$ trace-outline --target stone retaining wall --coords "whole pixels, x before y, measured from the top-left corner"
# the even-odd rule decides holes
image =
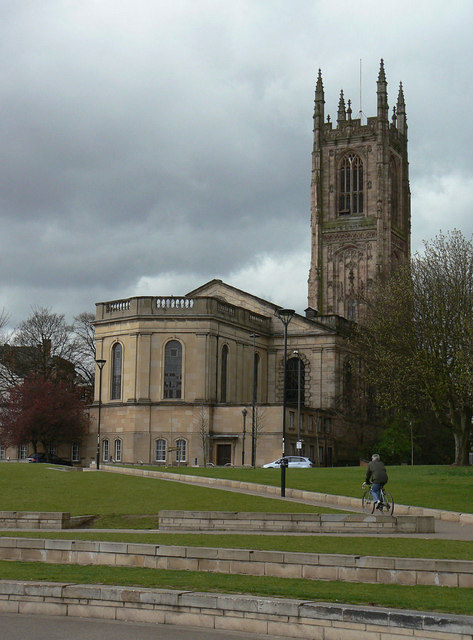
[[[250,595],[198,593],[186,591],[149,589],[134,587],[10,581],[0,581],[0,611],[6,613],[87,617],[143,623],[190,626],[272,636],[326,640],[399,640],[414,639],[473,640],[473,617],[407,611],[286,599],[275,599]]]
[[[6,511],[0,511],[0,529],[23,529],[30,530],[34,529],[49,530],[67,529],[79,527],[93,519],[95,517],[88,515],[71,517],[70,513],[64,512],[28,512]]]
[[[378,533],[434,533],[434,518],[427,516],[394,516],[351,514],[282,513],[236,512],[211,512],[176,510],[161,510],[159,514],[159,531],[230,531],[263,533],[264,532],[303,533],[365,533],[369,534]]]
[[[130,543],[75,540],[59,540],[0,537],[0,560],[44,562],[66,564],[125,566],[135,566],[158,569],[218,572],[230,574],[282,577],[374,583],[463,587],[473,588],[473,561],[360,556],[337,554],[317,554],[290,552],[176,546]]]
[[[111,472],[168,480],[176,482],[182,482],[222,489],[235,488],[240,490],[265,494],[271,497],[280,497],[280,487],[224,479],[204,477],[184,474],[124,467],[102,464],[100,470]],[[361,498],[356,498],[287,488],[285,488],[286,497],[312,502],[316,504],[323,504],[331,508],[345,510],[359,510],[361,503]],[[395,509],[396,514],[405,515],[431,516],[435,519],[456,522],[463,524],[473,524],[473,513],[463,513],[396,504]]]

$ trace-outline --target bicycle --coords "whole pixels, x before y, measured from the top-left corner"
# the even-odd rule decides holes
[[[377,509],[382,514],[393,515],[394,509],[394,501],[392,495],[382,487],[379,491],[380,499],[381,499]],[[371,491],[370,486],[363,482],[362,488],[366,489],[362,497],[362,507],[364,512],[371,513],[375,513],[375,505]]]

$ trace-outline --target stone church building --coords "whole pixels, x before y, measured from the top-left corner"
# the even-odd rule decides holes
[[[284,327],[275,304],[215,279],[180,297],[142,296],[96,304],[96,358],[106,360],[102,373],[101,401],[100,458],[128,463],[200,465],[210,463],[217,465],[265,464],[281,456],[282,445],[285,352]],[[316,82],[311,193],[311,224],[312,252],[308,283],[308,306],[304,315],[294,314],[286,330],[286,453],[308,456],[319,466],[357,462],[365,430],[347,408],[345,400],[353,377],[345,338],[351,321],[356,321],[362,313],[361,300],[380,272],[389,270],[410,255],[410,199],[407,150],[407,124],[402,84],[391,117],[388,111],[387,84],[382,60],[377,83],[377,116],[353,119],[351,104],[341,92],[336,124],[326,115],[321,71]],[[95,403],[91,406],[92,429],[86,458],[95,458],[100,376],[96,376]]]

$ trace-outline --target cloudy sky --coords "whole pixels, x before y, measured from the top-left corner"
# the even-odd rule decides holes
[[[441,1],[245,0],[0,0],[0,170],[1,262],[0,303],[14,325],[28,316],[33,305],[46,306],[70,319],[83,310],[94,311],[96,302],[136,295],[180,295],[215,277],[282,305],[304,310],[309,264],[309,222],[313,101],[317,69],[322,68],[327,112],[335,119],[340,89],[352,100],[355,115],[360,107],[360,59],[362,71],[362,110],[367,116],[376,115],[376,83],[380,57],[384,58],[391,107],[396,98],[399,82],[403,81],[409,128],[414,250],[441,230],[459,228],[469,236],[473,231],[473,1]]]

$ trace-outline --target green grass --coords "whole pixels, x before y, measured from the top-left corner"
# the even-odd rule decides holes
[[[237,593],[325,602],[343,602],[356,604],[469,615],[473,615],[473,601],[471,597],[471,589],[423,586],[403,586],[395,585],[315,581],[298,579],[261,577],[179,571],[156,570],[130,567],[125,568],[100,566],[55,565],[27,562],[16,562],[0,561],[0,569],[3,580],[18,580],[60,582],[87,584],[102,584],[224,593]]]
[[[265,550],[312,553],[384,556],[397,557],[467,560],[473,561],[473,541],[467,541],[409,538],[387,538],[320,536],[295,536],[273,535],[268,536],[229,534],[211,534],[147,533],[134,533],[109,531],[105,532],[74,530],[75,531],[48,532],[44,531],[26,532],[0,532],[0,537],[16,537],[50,539],[60,539],[110,541],[164,545]]]
[[[194,486],[176,482],[98,472],[68,472],[42,464],[1,463],[0,468],[0,510],[29,511],[60,511],[69,512],[73,515],[96,515],[108,516],[109,527],[113,516],[135,516],[156,514],[161,510],[169,509],[231,511],[280,512],[328,512],[332,510],[297,503],[203,487]],[[123,528],[123,520],[116,525]]]
[[[473,467],[435,466],[393,466],[388,468],[389,479],[388,490],[392,493],[395,503],[464,512],[473,513]],[[286,486],[291,488],[361,498],[361,485],[365,478],[366,467],[334,467],[332,468],[288,469],[286,473]],[[204,468],[186,468],[149,466],[145,468],[184,474],[228,479],[276,486],[280,485],[280,469]]]

